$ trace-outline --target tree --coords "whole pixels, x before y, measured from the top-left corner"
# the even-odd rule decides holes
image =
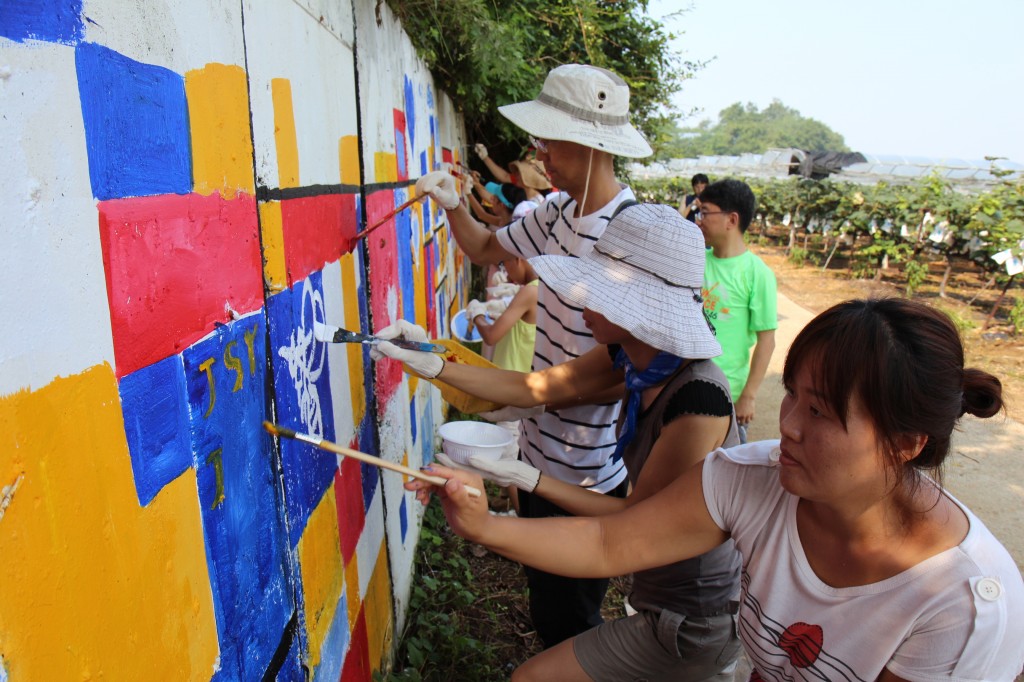
[[[694,157],[702,155],[738,155],[744,153],[762,153],[772,148],[796,148],[808,151],[849,151],[842,136],[819,121],[801,116],[799,112],[776,99],[761,111],[752,102],[745,105],[738,102],[721,111],[718,122],[703,121],[695,128],[683,129],[674,147],[685,157]]]
[[[499,105],[535,98],[548,70],[562,63],[589,63],[618,73],[630,86],[633,123],[657,146],[671,120],[671,97],[700,64],[682,61],[670,48],[672,37],[661,24],[646,15],[648,0],[387,0],[437,81],[463,114],[471,140],[505,148],[509,157],[518,156],[526,136],[497,112]]]

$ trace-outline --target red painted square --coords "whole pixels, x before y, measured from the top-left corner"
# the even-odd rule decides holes
[[[340,538],[340,547],[344,563],[347,566],[355,552],[358,541],[364,528],[366,512],[363,503],[361,467],[359,461],[351,458],[343,458],[340,466],[335,473],[335,490]],[[358,441],[354,440],[348,447],[358,450]]]
[[[372,317],[376,331],[393,322],[392,313],[389,309],[389,299],[399,315],[402,308],[402,292],[399,286],[397,242],[394,222],[389,222],[365,238],[369,262],[370,302]],[[381,410],[395,393],[402,380],[402,368],[399,362],[386,359],[376,363],[378,405]],[[366,198],[367,223],[371,224],[394,209],[394,196],[391,190],[374,192]]]
[[[407,146],[406,143],[406,117],[404,112],[399,109],[393,109],[393,116],[395,136],[397,171],[397,180],[405,182],[409,179]]]
[[[340,682],[366,682],[372,679],[372,673],[369,656],[368,634],[364,611],[361,605],[357,621],[351,633],[348,650],[345,656]]]
[[[432,339],[441,336],[438,329],[438,318],[436,308],[437,293],[436,288],[436,242],[432,240],[423,247],[425,262],[424,272],[426,277],[425,291],[426,295],[426,305],[428,334]]]
[[[216,323],[231,320],[227,306],[242,314],[259,309],[264,303],[261,259],[255,197],[240,193],[233,199],[224,199],[218,194],[203,196],[197,194],[157,196],[99,201],[99,221],[115,356],[116,374],[118,378],[183,350],[213,330]]]
[[[337,260],[351,249],[352,239],[357,231],[356,201],[353,194],[323,194],[317,196],[286,199],[281,202],[282,224],[286,268],[289,286],[304,279],[310,274],[319,270],[327,263]]]

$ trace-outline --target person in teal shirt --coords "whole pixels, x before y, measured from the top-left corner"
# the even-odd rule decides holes
[[[753,192],[746,183],[735,179],[724,179],[708,185],[700,194],[700,211],[696,219],[707,245],[703,295],[706,314],[714,327],[724,353],[714,359],[729,380],[742,442],[746,442],[746,431],[756,412],[756,395],[766,373],[775,345],[775,331],[777,327],[777,284],[774,274],[765,262],[747,248],[743,237],[753,218],[756,202]]]

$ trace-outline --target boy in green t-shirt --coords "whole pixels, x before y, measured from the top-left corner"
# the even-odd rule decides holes
[[[755,400],[775,347],[775,330],[777,326],[777,285],[774,273],[760,258],[747,249],[743,236],[752,221],[756,202],[753,192],[746,183],[732,178],[709,184],[700,195],[700,210],[697,219],[707,246],[703,296],[705,308],[723,350],[722,354],[714,359],[729,380],[742,442],[746,442],[746,428],[755,417]]]

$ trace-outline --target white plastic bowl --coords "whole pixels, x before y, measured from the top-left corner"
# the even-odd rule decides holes
[[[511,432],[500,426],[486,422],[472,421],[454,421],[443,424],[438,430],[442,440],[442,450],[455,462],[468,465],[470,456],[480,456],[494,460],[499,459],[505,448],[510,445],[514,437]]]

